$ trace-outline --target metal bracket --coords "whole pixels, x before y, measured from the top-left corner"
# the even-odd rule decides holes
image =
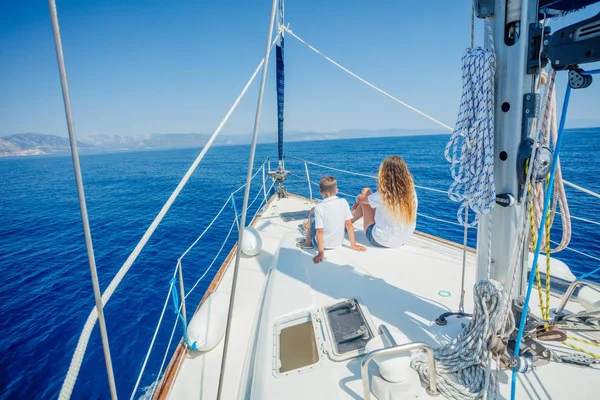
[[[287,193],[283,184],[290,172],[284,169],[279,168],[274,171],[268,171],[268,175],[272,178],[273,182],[279,184],[278,197],[281,198],[287,198]]]
[[[519,185],[517,196],[517,200],[520,204],[524,195],[527,175],[526,170],[532,152],[532,148],[535,143],[534,140],[529,137],[531,132],[536,130],[539,107],[540,95],[536,93],[526,93],[523,97],[521,136],[521,142],[518,148],[516,162],[517,174]]]
[[[465,317],[472,317],[472,314],[463,312],[447,312],[442,314],[438,317],[438,318],[434,320],[434,323],[440,326],[446,326],[448,322],[446,318],[450,317],[451,316],[457,316],[458,318]]]
[[[544,51],[540,56],[540,52],[543,42],[546,46],[549,42],[551,29],[549,26],[543,27],[543,25],[539,23],[533,23],[529,25],[528,37],[529,35],[528,45],[527,74],[531,75],[540,73],[540,62],[543,69],[548,63],[548,58]]]
[[[494,14],[494,0],[476,0],[475,5],[476,14],[478,18],[488,18],[493,16]]]
[[[590,86],[593,80],[592,75],[586,75],[582,74],[583,70],[576,68],[569,70],[569,86],[573,89],[581,89],[586,88]]]
[[[520,143],[517,152],[517,160],[516,164],[518,181],[519,184],[518,189],[517,200],[520,205],[525,193],[525,188],[527,177],[527,168],[531,158],[532,148],[534,144],[534,140],[530,138],[527,138]]]
[[[515,199],[513,195],[508,193],[506,194],[498,194],[496,197],[496,204],[505,207],[513,206],[515,203]]]
[[[547,47],[547,56],[552,62],[553,69],[558,70],[573,69],[576,65],[600,61],[600,12],[597,15],[557,31],[552,35],[548,44],[544,43]]]
[[[430,374],[429,385],[427,392],[430,396],[436,396],[440,394],[437,388],[437,379],[436,366],[434,354],[432,347],[425,343],[421,342],[412,342],[398,346],[385,325],[381,325],[378,332],[383,335],[392,347],[385,347],[381,349],[371,351],[364,356],[361,363],[361,373],[363,388],[363,400],[371,400],[371,385],[370,383],[372,375],[368,373],[369,363],[375,359],[385,357],[390,358],[399,354],[421,349],[425,350],[427,354],[428,369]]]
[[[530,136],[530,132],[535,132],[537,122],[540,98],[540,95],[537,93],[525,93],[523,99],[522,121],[521,134],[521,140],[524,140]]]

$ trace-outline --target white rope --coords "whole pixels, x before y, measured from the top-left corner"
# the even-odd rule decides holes
[[[255,173],[252,175],[251,180],[253,180],[258,174],[261,170],[267,164],[268,160],[268,157],[257,169]],[[232,194],[234,194],[245,188],[245,184],[242,184],[242,185],[232,192]]]
[[[373,179],[377,179],[377,176],[368,174],[355,172],[329,166],[310,161],[295,157],[286,155],[285,157],[300,161],[305,162],[308,164],[312,165],[326,169],[344,173],[351,175],[369,178]]]
[[[463,89],[456,127],[445,149],[445,157],[451,164],[451,172],[454,181],[450,187],[448,194],[451,200],[462,203],[457,212],[458,221],[461,225],[476,226],[480,215],[491,212],[495,205],[496,197],[493,171],[494,163],[494,82],[496,64],[493,45],[491,49],[467,49],[462,60],[462,73]],[[464,209],[467,202],[476,215],[470,224],[464,221]]]
[[[160,327],[162,323],[166,308],[168,304],[171,294],[173,283],[171,283],[164,304],[156,327],[150,344],[137,380],[133,390],[130,397],[130,400],[133,400],[138,388],[152,350]],[[176,276],[177,270],[177,266],[173,273],[172,279]]]
[[[488,364],[492,357],[492,353],[488,349],[488,343],[491,337],[498,335],[504,335],[514,330],[514,320],[510,318],[508,327],[501,323],[501,313],[503,302],[503,287],[495,281],[481,280],[474,286],[474,307],[473,316],[470,322],[459,334],[454,340],[434,350],[434,356],[436,364],[438,390],[447,398],[465,400],[480,399],[488,393],[493,393],[498,384],[492,371],[488,368]],[[427,368],[427,354],[422,350],[413,355],[411,365],[420,374],[421,380],[428,383],[430,378],[430,373]]]
[[[357,75],[333,60],[309,44],[299,37],[287,27],[283,27],[283,30],[298,40],[310,49],[316,53],[320,55],[333,64],[355,78],[379,92],[407,108],[419,114],[441,126],[451,131],[453,130],[453,128],[429,115],[402,101]]]
[[[186,250],[178,260],[179,263],[186,256],[188,252],[192,250],[199,241],[211,227],[221,214],[225,208],[228,203],[233,200],[231,196],[239,191],[245,187],[245,183],[231,193],[229,197],[225,202],[217,214],[209,224],[193,243]],[[257,170],[251,179],[254,179],[261,170],[261,168],[265,166],[266,160]]]
[[[598,198],[600,198],[600,194],[597,193],[590,190],[577,185],[573,183],[563,179],[562,181],[564,184],[573,188],[580,191],[595,197]]]
[[[175,322],[173,324],[173,328],[171,331],[171,336],[169,339],[169,344],[167,344],[167,347],[163,356],[163,359],[155,379],[153,384],[151,385],[152,391],[148,399],[154,399],[154,394],[158,388],[159,383],[161,379],[163,369],[167,360],[167,356],[169,355],[169,350],[171,347],[171,343],[173,343],[173,338],[177,329],[177,322],[179,322],[179,318],[175,318]]]
[[[262,186],[258,191],[256,195],[252,201],[248,206],[247,208],[249,211],[254,204],[262,193]],[[273,185],[272,183],[271,188],[273,187],[274,183],[273,181]],[[270,188],[269,191],[271,190]],[[262,205],[262,202],[261,203]]]
[[[165,351],[159,372],[155,381],[152,388],[152,393],[150,397],[150,399],[154,399],[154,394],[158,388],[159,382],[161,379],[162,371],[164,367],[171,345],[177,326],[178,322],[178,318],[175,318],[174,324],[173,327],[169,341]]]
[[[232,200],[231,196],[230,196],[213,219],[203,231],[192,244],[186,250],[178,260],[178,263],[180,263],[184,257],[189,253],[202,238],[211,227],[221,214],[227,205]]]
[[[565,247],[565,249],[576,253],[580,255],[584,256],[597,261],[600,261],[600,258],[596,257],[578,250],[574,249],[570,247]],[[551,239],[551,241],[552,243],[557,244],[559,243]]]
[[[308,164],[312,165],[326,169],[348,174],[351,175],[365,177],[373,179],[378,179],[377,176],[345,170],[325,165],[309,161],[299,158],[285,155],[286,158],[290,158],[295,160],[305,162]],[[432,188],[418,185],[413,185],[417,188],[443,194],[447,194],[447,191]],[[295,175],[299,177],[299,175]]]
[[[228,233],[219,250],[206,270],[200,277],[193,286],[188,292],[185,296],[185,300],[191,294],[200,282],[212,268],[217,259],[220,255],[230,236],[233,230],[233,228],[236,224],[234,220],[231,225]]]
[[[570,218],[574,220],[577,220],[589,223],[600,226],[600,222],[580,217],[575,217],[577,216],[570,215]],[[558,212],[555,213],[562,216],[562,214]]]
[[[550,252],[558,252],[568,246],[571,238],[571,218],[562,177],[560,159],[556,158],[553,162],[557,163],[556,167],[552,207],[550,211],[549,222],[552,227],[556,213],[557,206],[560,207],[560,211],[562,230],[562,236],[559,244]],[[556,106],[555,77],[556,73],[554,70],[548,79],[548,73],[543,72],[540,76],[539,85],[546,85],[546,94],[544,98],[544,111],[542,120],[541,137],[541,145],[549,148],[551,137],[553,143],[556,143],[557,137],[557,119]],[[539,225],[542,218],[542,213],[544,206],[544,189],[547,182],[537,182],[533,184],[534,198],[533,202],[534,216],[536,231],[539,231]],[[543,242],[546,243],[546,230],[543,230]]]
[[[160,211],[142,237],[132,252],[117,273],[102,296],[102,302],[105,306],[112,295],[148,241],[195,170],[238,105],[262,67],[264,61],[264,57],[227,113],[206,144]],[[76,347],[66,376],[59,395],[59,400],[65,400],[70,399],[92,331],[98,318],[98,313],[95,307],[87,318]]]
[[[418,185],[414,185],[414,187],[420,189],[434,192],[443,194],[447,194],[447,191],[431,188],[423,186]]]
[[[444,223],[452,225],[461,226],[463,226],[462,225],[456,222],[449,221],[441,219],[436,218],[425,214],[419,213],[417,213],[417,215],[425,218]]]

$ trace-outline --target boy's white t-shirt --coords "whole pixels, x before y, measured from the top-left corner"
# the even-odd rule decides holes
[[[381,195],[379,192],[374,192],[368,197],[368,201],[371,207],[375,209],[375,225],[372,231],[373,236],[376,241],[383,246],[391,248],[401,247],[414,231],[416,227],[416,222],[406,225],[399,224],[394,218],[387,208],[383,206]],[[418,204],[417,195],[414,192],[415,204],[416,208]]]
[[[314,207],[315,229],[323,229],[324,248],[332,248],[342,246],[345,230],[345,221],[352,219],[352,215],[347,201],[336,196],[332,196],[324,199]]]

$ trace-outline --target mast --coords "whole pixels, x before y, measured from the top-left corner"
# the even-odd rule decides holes
[[[278,138],[278,170],[284,170],[283,147],[284,123],[284,88],[285,84],[284,63],[284,33],[281,29],[284,25],[284,9],[283,0],[278,1],[278,20],[277,24],[278,30],[281,34],[277,43],[276,44],[276,79],[277,101]]]
[[[534,75],[527,72],[539,73],[528,69],[528,52],[530,24],[537,23],[537,1],[525,0],[480,0],[475,3],[478,17],[490,17],[496,57],[494,135],[494,175],[497,201],[490,215],[482,216],[479,224],[477,238],[477,280],[488,279],[488,246],[491,246],[490,278],[499,282],[506,287],[516,263],[518,263],[516,279],[522,284],[515,286],[515,296],[521,295],[526,281],[528,246],[524,245],[519,255],[514,249],[518,246],[519,234],[525,215],[525,202],[519,200],[519,180],[517,167],[519,148],[522,141],[535,131],[539,98],[536,93]],[[485,36],[485,47],[489,48],[491,44],[486,29]]]
[[[276,44],[276,81],[277,103],[278,141],[278,168],[274,171],[269,171],[269,174],[272,178],[274,182],[278,184],[278,194],[280,198],[286,197],[286,192],[283,184],[289,173],[285,168],[283,151],[284,133],[284,90],[285,84],[284,61],[284,0],[279,0],[277,10],[277,26],[279,34],[279,38]]]

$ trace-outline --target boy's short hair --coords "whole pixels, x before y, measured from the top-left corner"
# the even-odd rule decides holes
[[[332,195],[336,194],[337,186],[337,181],[335,177],[331,176],[323,176],[320,181],[319,184],[319,188],[322,193],[324,193]]]

